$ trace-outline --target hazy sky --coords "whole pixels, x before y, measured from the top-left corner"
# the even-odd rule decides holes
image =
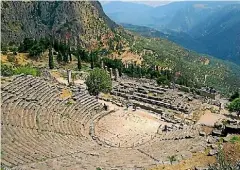
[[[146,1],[132,0],[121,0],[120,1],[124,1],[137,3],[144,4],[152,6],[157,6],[167,4],[171,2],[178,1],[185,1],[183,0],[172,0],[168,1],[164,0],[150,0],[148,1],[144,0]],[[199,1],[197,2],[202,1],[233,1],[231,0],[185,0],[188,1]],[[99,1],[103,4],[104,3],[108,3],[112,1],[119,1],[119,0],[101,0]],[[240,3],[240,0],[236,0],[239,1]]]

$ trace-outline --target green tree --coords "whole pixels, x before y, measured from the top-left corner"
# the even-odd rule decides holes
[[[59,52],[59,44],[58,40],[55,39],[54,42],[53,46],[55,50],[55,51]]]
[[[66,64],[69,60],[68,59],[68,53],[63,53],[63,60]]]
[[[237,112],[238,115],[240,115],[240,98],[237,98],[233,100],[228,106],[229,111],[233,112]]]
[[[12,76],[14,74],[14,70],[12,66],[4,65],[6,64],[1,64],[1,75],[4,76]]]
[[[90,60],[91,68],[92,70],[94,67],[94,52],[90,52],[91,62]]]
[[[50,46],[49,51],[49,68],[52,69],[54,68],[54,64],[52,52],[52,48]]]
[[[170,85],[170,83],[166,76],[165,75],[161,75],[156,79],[158,80],[156,80],[158,85]]]
[[[70,63],[72,60],[72,54],[71,56],[72,53],[71,48],[69,43],[68,42],[67,51],[69,58]]]
[[[11,46],[9,47],[9,51],[13,52],[13,55],[17,55],[18,48],[17,47],[13,45],[14,46]]]
[[[21,43],[18,50],[20,51],[18,52],[28,52],[36,43],[36,41],[32,38],[25,38],[23,42],[24,43]]]
[[[240,97],[239,92],[237,91],[232,95],[231,96],[229,100],[229,101],[233,101],[235,99]]]
[[[78,64],[77,62],[78,66],[78,70],[81,70],[82,67],[81,62],[81,58],[83,54],[84,56],[84,51],[82,50],[81,49],[77,55]]]
[[[88,88],[89,93],[92,95],[97,95],[101,92],[107,93],[111,91],[112,85],[111,79],[109,75],[105,70],[97,68],[96,68],[92,70],[86,80],[86,84]]]
[[[61,52],[58,52],[57,56],[57,60],[58,62],[62,62],[63,60],[63,58]]]
[[[29,55],[32,57],[36,57],[38,60],[40,57],[40,55],[43,51],[44,50],[42,46],[37,43],[38,44],[33,45],[31,49],[29,51]]]

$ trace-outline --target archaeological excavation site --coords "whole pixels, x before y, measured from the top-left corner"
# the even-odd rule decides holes
[[[224,128],[220,121],[226,117],[222,113],[227,111],[219,106],[219,99],[207,99],[202,96],[184,92],[177,88],[171,89],[157,86],[153,81],[145,79],[119,78],[113,82],[114,86],[109,95],[101,93],[97,98],[89,94],[84,84],[67,85],[60,83],[45,70],[44,77],[34,77],[30,75],[20,75],[15,77],[8,83],[2,85],[2,103],[1,107],[2,111],[1,125],[2,129],[2,158],[1,163],[3,167],[8,167],[12,169],[95,169],[99,167],[103,169],[138,169],[153,168],[162,165],[177,164],[183,160],[190,159],[196,155],[208,152],[206,157],[212,157],[218,153],[217,143],[221,136],[225,136],[229,132],[234,130],[235,126],[228,125]],[[202,163],[206,167],[209,163],[213,163],[215,159],[203,158],[207,161]],[[199,166],[203,169],[201,160]],[[229,120],[233,125],[234,121]],[[219,126],[214,126],[217,122]]]
[[[125,2],[118,2],[78,1],[2,1],[1,6],[1,170],[159,170],[240,170],[240,68],[231,56],[224,53],[230,61],[221,60],[211,53],[203,54],[191,48],[197,41],[188,40],[189,49],[182,44],[178,45],[174,38],[183,41],[191,36],[180,36],[181,32],[168,34],[162,33],[150,28],[120,23],[118,19],[126,15],[128,19],[134,16],[135,8],[136,3],[122,5]],[[184,10],[189,11],[184,13],[185,21],[193,21],[186,16],[189,12],[196,12],[193,16],[197,16],[200,10],[211,10],[193,2],[185,2],[188,9],[181,3],[172,3],[161,5],[161,20],[154,16],[154,23],[160,23],[166,15],[175,18],[168,11],[180,10],[175,17],[181,21],[181,11],[178,5]],[[223,8],[224,3],[208,3],[215,12]],[[146,10],[144,15],[139,12],[138,20],[142,22],[149,20]],[[220,51],[225,49],[232,44],[224,40],[224,47],[215,47]],[[208,31],[201,32],[199,28],[199,35],[212,32]],[[148,7],[148,12],[159,9]],[[124,13],[131,8],[131,15]],[[232,24],[240,17],[231,20]],[[221,26],[227,28],[225,21]],[[228,32],[235,33],[230,27]],[[204,11],[205,15],[213,13]],[[206,24],[204,28],[209,26],[210,21]],[[232,9],[237,13],[235,5]],[[221,15],[226,13],[225,7]],[[217,33],[223,32],[210,29]],[[239,53],[235,51],[230,54]]]

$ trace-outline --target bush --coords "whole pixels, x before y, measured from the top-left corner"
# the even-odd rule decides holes
[[[97,68],[96,68],[92,71],[91,71],[89,76],[87,77],[86,84],[88,88],[89,93],[92,95],[97,95],[101,92],[107,93],[111,91],[112,85],[111,79],[107,72],[105,70]]]
[[[10,76],[14,75],[14,70],[12,66],[8,66],[8,65],[1,64],[1,75],[4,76]]]
[[[231,143],[240,143],[240,137],[238,136],[233,136],[230,140]]]
[[[157,77],[157,81],[156,79],[158,85],[170,85],[170,81],[168,80],[166,76],[162,75],[158,78]]]
[[[44,50],[43,46],[39,45],[41,44],[35,44],[35,46],[34,44],[30,50],[29,49],[29,54],[31,57],[35,57],[39,58],[40,55]]]
[[[40,71],[36,68],[34,68],[30,66],[20,66],[22,67],[18,67],[14,69],[14,74],[19,75],[17,74],[22,74],[35,76],[39,76],[40,75]]]
[[[6,55],[8,50],[7,46],[5,44],[1,43],[1,48],[2,54]]]
[[[235,99],[240,97],[239,92],[237,91],[232,95],[231,96],[229,100],[229,101],[233,101]]]
[[[226,159],[222,149],[219,149],[219,151],[217,157],[217,164],[216,164],[212,166],[210,165],[208,169],[209,170],[239,170],[240,168],[239,164],[234,165],[228,162]]]
[[[228,106],[229,111],[234,112],[238,112],[236,113],[240,114],[240,98],[237,98],[233,100]]]
[[[9,49],[10,52],[13,52],[14,55],[17,55],[18,48],[15,46],[10,46]]]

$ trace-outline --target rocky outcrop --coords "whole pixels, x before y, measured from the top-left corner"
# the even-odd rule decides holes
[[[115,23],[108,18],[104,13],[100,3],[97,1],[28,1],[10,1],[6,1],[2,3],[1,10],[2,10],[1,15],[2,27],[1,25],[2,37],[2,43],[15,43],[19,44],[24,38],[28,37],[37,39],[48,36],[53,33],[58,39],[65,40],[67,36],[72,44],[79,43],[85,46],[90,45],[91,41],[95,40],[100,36],[107,35],[111,35],[114,28],[118,27]]]

